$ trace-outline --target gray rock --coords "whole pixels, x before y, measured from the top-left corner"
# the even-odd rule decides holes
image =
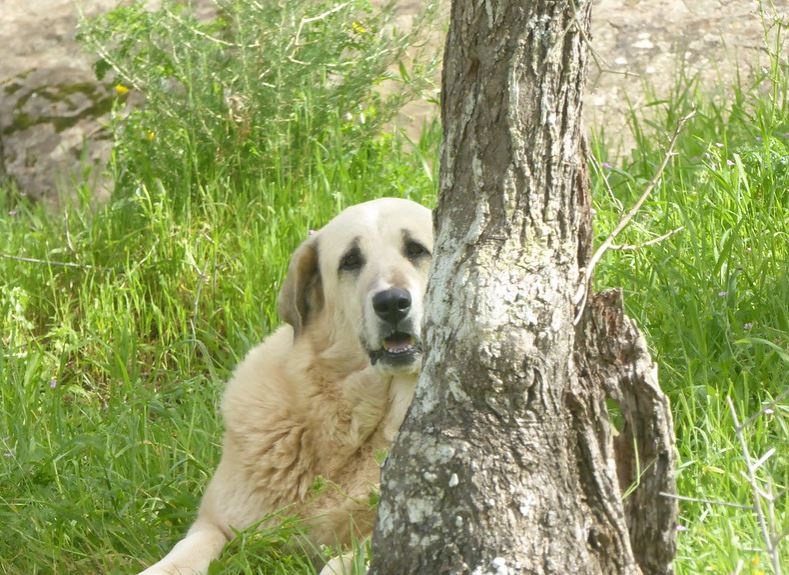
[[[2,141],[2,162],[7,176],[23,194],[56,204],[61,192],[75,189],[74,182],[85,182],[99,193],[107,186],[100,176],[109,154],[110,142],[101,120],[109,109],[113,95],[108,87],[98,84],[92,71],[93,56],[83,52],[74,39],[80,11],[73,0],[3,0],[0,15],[0,46],[4,47],[0,62],[0,137]],[[108,9],[116,4],[115,0],[88,0],[80,4],[84,14],[89,15]]]
[[[67,65],[56,67],[44,67],[27,71],[8,80],[3,84],[2,129],[5,169],[20,191],[34,198],[57,198],[58,190],[73,188],[75,184],[85,181],[100,193],[106,186],[100,176],[111,146],[108,133],[99,120],[109,112],[114,96],[111,87],[99,84],[88,70]]]

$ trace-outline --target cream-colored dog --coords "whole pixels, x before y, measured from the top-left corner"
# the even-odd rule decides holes
[[[380,481],[376,453],[388,449],[410,403],[421,363],[420,332],[423,299],[433,243],[431,211],[409,200],[386,198],[349,207],[301,245],[293,256],[277,302],[280,316],[287,323],[249,353],[228,384],[222,404],[225,431],[221,461],[204,494],[196,521],[182,540],[161,561],[144,571],[143,575],[203,575],[236,530],[247,528],[280,511],[303,520],[305,548],[319,549],[321,545],[346,545],[354,538],[371,534],[375,512],[370,503],[370,495]],[[332,560],[323,572],[342,571],[343,559]]]

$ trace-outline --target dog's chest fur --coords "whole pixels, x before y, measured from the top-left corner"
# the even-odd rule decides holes
[[[384,377],[369,365],[342,375],[336,366],[321,365],[321,361],[306,362],[304,366],[285,369],[270,364],[271,348],[279,344],[276,336],[249,354],[237,371],[226,392],[223,405],[226,427],[224,454],[233,453],[239,469],[255,487],[254,497],[268,509],[305,504],[317,496],[316,485],[329,484],[344,492],[368,491],[379,483],[379,459],[390,445],[402,422],[412,398],[417,376],[406,374]]]

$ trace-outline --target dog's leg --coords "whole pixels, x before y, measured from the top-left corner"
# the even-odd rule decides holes
[[[353,553],[347,553],[333,558],[324,566],[319,575],[353,575],[355,572],[353,567],[354,559]]]
[[[225,534],[213,524],[207,521],[198,519],[190,529],[185,537],[161,560],[141,573],[139,575],[205,575],[212,560],[218,557],[227,541]]]

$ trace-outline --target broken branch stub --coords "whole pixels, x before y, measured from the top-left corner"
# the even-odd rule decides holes
[[[591,442],[598,448],[591,452],[610,455],[612,450],[633,554],[642,572],[649,575],[673,573],[671,565],[676,550],[677,500],[669,495],[676,494],[675,472],[676,456],[672,418],[668,399],[658,385],[657,368],[650,356],[645,339],[632,320],[625,315],[621,289],[611,289],[590,296],[576,342],[576,358],[579,368],[579,387],[570,392],[569,403],[574,414],[590,410],[597,414],[607,414],[602,419],[611,421],[612,417],[620,422],[618,433],[592,428],[594,418],[578,417],[579,440],[583,446]],[[606,404],[614,401],[619,414],[611,413]]]

